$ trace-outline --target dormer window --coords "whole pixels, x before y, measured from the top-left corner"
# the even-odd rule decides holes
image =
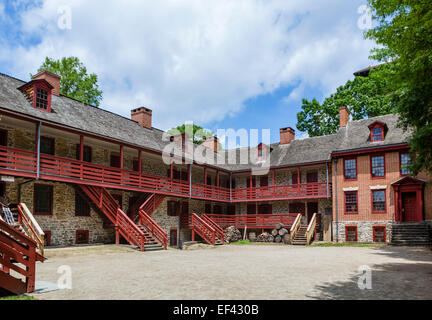
[[[386,124],[381,122],[376,121],[370,125],[369,125],[371,140],[371,142],[379,142],[384,141],[385,132]]]
[[[26,97],[31,103],[34,108],[40,110],[47,112],[51,112],[51,99],[53,87],[50,83],[43,79],[36,79],[38,80],[33,80],[27,83],[19,88],[18,89],[23,92]]]
[[[266,149],[265,149],[263,144],[260,144],[257,149],[258,153],[258,155],[257,160],[260,161],[265,161],[266,159]]]
[[[42,109],[46,111],[48,110],[48,102],[49,104],[48,97],[48,91],[41,88],[36,88],[36,92],[35,107],[39,109]]]

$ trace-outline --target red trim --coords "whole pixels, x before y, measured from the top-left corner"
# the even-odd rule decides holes
[[[385,123],[379,122],[377,121],[368,126],[370,130],[371,140],[371,142],[380,142],[384,141],[385,127]],[[373,131],[375,129],[381,129],[381,139],[379,140],[374,140],[374,136]]]
[[[87,230],[76,230],[76,239],[75,244],[88,244],[89,242],[89,231]],[[79,243],[78,238],[80,235],[84,235],[85,237],[85,242],[80,242]]]
[[[42,82],[38,82],[40,83],[35,83],[33,86],[33,106],[35,109],[50,113],[51,113],[51,105],[52,89],[44,83]],[[37,89],[43,90],[47,92],[47,109],[39,108],[36,106],[37,94]]]
[[[386,158],[384,153],[382,154],[378,154],[370,155],[370,175],[371,179],[385,179],[386,175]],[[375,157],[383,157],[384,175],[382,176],[373,177],[372,173],[373,171],[372,162],[372,158],[374,158]]]
[[[402,144],[386,146],[371,147],[359,149],[352,150],[340,151],[332,152],[332,157],[355,156],[364,154],[375,153],[380,152],[380,153],[384,152],[409,149],[409,145],[406,143],[402,143]]]
[[[386,214],[387,212],[387,194],[386,189],[381,189],[377,190],[371,190],[371,212],[374,214]],[[373,198],[374,192],[384,192],[384,211],[375,211],[374,208],[374,196]]]
[[[348,229],[351,228],[355,228],[355,240],[354,242],[358,242],[358,227],[355,225],[346,225],[345,228],[345,233],[346,237],[345,241],[348,242],[352,242],[354,241],[348,241]]]
[[[344,181],[356,181],[358,178],[358,164],[357,157],[350,157],[348,158],[344,158],[343,161],[343,173]],[[350,160],[355,160],[355,164],[356,176],[355,178],[346,178],[346,169],[345,162]]]
[[[383,240],[384,244],[386,241],[386,227],[384,226],[373,226],[373,242],[376,242],[376,239],[375,234],[377,229],[382,229],[383,231],[383,238],[384,242]]]
[[[359,202],[358,195],[358,191],[345,191],[344,194],[344,206],[345,214],[348,215],[358,214],[359,208]],[[347,194],[356,194],[356,201],[357,211],[353,212],[353,211],[348,212],[347,209],[347,203],[346,198]]]
[[[51,185],[38,183],[36,184],[35,182],[33,189],[33,214],[39,216],[52,216],[53,214],[53,186]],[[37,213],[36,210],[36,189],[38,186],[49,187],[50,189],[50,212],[48,213]]]

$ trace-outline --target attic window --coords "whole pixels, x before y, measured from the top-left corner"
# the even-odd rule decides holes
[[[35,107],[46,111],[48,110],[49,103],[48,98],[48,91],[41,88],[36,88],[36,96]]]
[[[385,123],[379,122],[374,122],[369,126],[371,138],[371,142],[377,142],[384,141],[385,129]]]
[[[264,144],[260,144],[258,147],[258,161],[265,161],[266,159],[266,150],[264,150],[263,145]]]

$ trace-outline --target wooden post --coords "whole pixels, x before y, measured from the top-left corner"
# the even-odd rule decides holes
[[[122,144],[120,147],[120,169],[123,169],[124,161],[124,147]]]
[[[141,176],[142,168],[142,151],[140,150],[138,150],[138,171]]]
[[[81,161],[85,160],[83,159],[84,155],[84,136],[82,135],[80,135],[80,149],[79,160]]]
[[[41,122],[38,122],[36,126],[36,139],[35,143],[37,155],[37,166],[36,168],[37,180],[39,179],[40,171],[40,146],[41,130],[41,126],[42,126]]]
[[[172,192],[173,186],[173,163],[171,159],[170,168],[170,186]]]
[[[207,185],[207,169],[205,166],[204,171],[204,184]]]

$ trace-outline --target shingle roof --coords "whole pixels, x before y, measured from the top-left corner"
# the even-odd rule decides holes
[[[121,141],[125,143],[156,151],[162,152],[168,141],[162,141],[163,131],[155,128],[148,129],[129,119],[103,109],[90,106],[64,96],[52,96],[52,112],[48,113],[35,109],[27,100],[23,93],[18,90],[25,82],[6,75],[0,74],[0,107],[16,112],[88,132],[94,134]],[[389,115],[357,121],[349,122],[347,128],[341,128],[337,134],[297,140],[285,145],[277,143],[269,145],[272,150],[270,160],[271,167],[279,167],[329,161],[333,151],[370,147],[382,145],[405,143],[408,135],[403,133],[402,129],[396,127],[397,116]],[[369,130],[367,126],[377,120],[387,123],[388,130],[384,142],[370,143]],[[252,164],[239,164],[240,152],[250,148],[238,148],[236,154],[237,164],[231,164],[227,161],[223,164],[218,164],[216,160],[214,166],[226,170],[238,171],[251,169]],[[216,154],[208,151],[207,158],[228,159],[228,152],[223,152]]]

